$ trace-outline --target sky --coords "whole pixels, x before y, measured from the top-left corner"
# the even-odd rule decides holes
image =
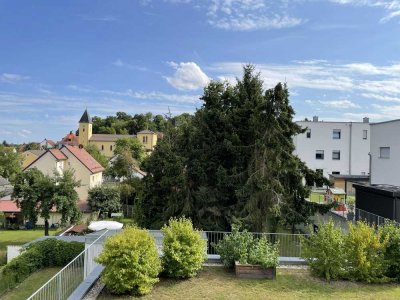
[[[46,138],[58,141],[71,130],[77,130],[79,118],[87,106],[90,115],[104,117],[122,111],[132,114],[151,112],[155,114],[194,112],[202,106],[201,96],[204,88],[211,80],[225,80],[233,84],[242,73],[243,64],[253,63],[261,75],[266,89],[285,81],[290,91],[290,101],[296,112],[295,120],[299,120],[317,115],[321,120],[360,121],[365,115],[373,122],[400,118],[400,0],[110,0],[73,0],[53,1],[0,0],[0,140],[16,143],[40,141]]]

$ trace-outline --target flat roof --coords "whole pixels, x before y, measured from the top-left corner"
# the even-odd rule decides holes
[[[373,193],[380,194],[393,197],[400,197],[400,187],[398,186],[382,184],[377,184],[369,185],[371,184],[354,183],[353,186],[357,189],[368,191]]]
[[[368,175],[354,175],[338,174],[329,174],[330,177],[342,179],[369,179],[370,176]]]
[[[396,122],[400,121],[400,119],[393,119],[395,120],[390,120],[386,121],[378,122],[371,123],[371,125],[378,125],[387,123]]]

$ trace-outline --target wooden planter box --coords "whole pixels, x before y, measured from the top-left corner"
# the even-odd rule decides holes
[[[262,266],[258,265],[244,264],[240,264],[239,262],[235,262],[235,272],[237,277],[242,278],[263,279],[275,279],[276,277],[276,267],[264,268]]]

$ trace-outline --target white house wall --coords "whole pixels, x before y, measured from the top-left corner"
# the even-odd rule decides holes
[[[305,133],[295,136],[294,141],[296,148],[294,152],[300,159],[306,163],[308,167],[314,170],[322,168],[324,176],[328,177],[333,172],[338,172],[345,175],[359,175],[363,174],[367,175],[369,172],[369,131],[370,123],[336,122],[324,122],[300,121],[296,123],[302,127],[311,129],[311,138],[307,138]],[[341,129],[341,139],[333,139],[333,129]],[[324,160],[316,159],[316,150],[324,150]],[[334,160],[331,153],[335,150],[340,151],[340,160]],[[363,129],[368,131],[367,141],[363,139]]]
[[[57,162],[53,155],[48,152],[45,154],[39,159],[33,162],[27,169],[31,169],[36,167],[39,170],[44,174],[53,177],[56,170],[60,172],[61,171],[63,171],[59,168],[57,168]]]
[[[400,177],[399,173],[400,167],[400,119],[395,121],[392,121],[383,123],[379,123],[371,125],[371,184],[384,184],[400,186]],[[380,158],[380,147],[390,147],[390,158]]]

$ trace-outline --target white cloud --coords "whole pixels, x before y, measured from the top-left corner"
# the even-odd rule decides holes
[[[133,70],[136,70],[144,72],[151,72],[148,68],[141,66],[139,66],[131,64],[125,62],[120,59],[117,59],[117,60],[113,62],[113,65],[117,67],[125,68]]]
[[[366,98],[375,99],[386,102],[400,102],[400,97],[393,97],[385,95],[380,94],[368,93],[363,93],[360,95]]]
[[[349,100],[334,100],[330,101],[319,101],[319,103],[326,107],[331,108],[341,109],[356,108],[360,108],[360,106]]]
[[[297,61],[290,64],[256,64],[256,69],[260,71],[266,88],[272,87],[278,82],[287,82],[290,88],[302,88],[318,90],[327,90],[354,93],[376,93],[378,90],[381,95],[393,97],[400,97],[400,68],[399,64],[387,65],[376,65],[369,63],[357,63],[343,64],[333,63],[323,60],[313,60],[306,62],[301,62]],[[212,71],[217,74],[216,78],[233,78],[241,75],[244,63],[238,62],[225,62],[212,65],[206,69]]]
[[[29,76],[25,76],[18,74],[7,73],[4,73],[0,74],[0,81],[5,82],[12,83],[20,81],[29,79],[30,78]]]
[[[400,16],[400,0],[330,0],[331,2],[344,5],[351,5],[359,7],[363,7],[363,6],[367,7],[378,8],[385,10],[387,13],[387,15],[381,18],[379,22],[384,23],[392,19]]]
[[[178,90],[197,90],[203,88],[207,85],[210,80],[207,76],[196,63],[192,62],[183,62],[179,63],[171,62],[168,64],[176,70],[173,76],[169,77],[165,77],[168,83]]]

